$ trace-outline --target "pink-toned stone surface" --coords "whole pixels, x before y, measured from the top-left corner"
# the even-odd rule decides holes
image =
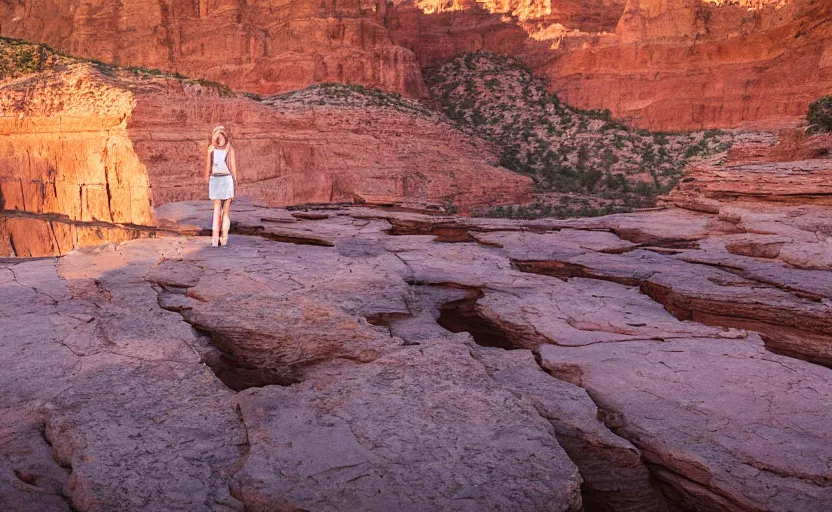
[[[830,269],[787,267],[779,255],[762,257],[747,245],[757,237],[776,237],[781,250],[807,244],[817,218],[775,205],[765,214],[726,203],[735,217],[673,209],[588,219],[517,221],[445,217],[367,208],[328,208],[295,212],[234,203],[234,230],[227,248],[211,248],[199,233],[209,225],[209,203],[166,204],[155,212],[161,224],[178,235],[77,250],[59,260],[0,263],[0,351],[9,363],[1,402],[4,423],[14,427],[0,445],[0,484],[6,509],[52,510],[113,508],[215,510],[426,508],[573,510],[597,506],[623,510],[721,509],[824,510],[832,504],[826,460],[829,454],[830,369],[797,358],[823,361],[828,354]],[[767,223],[780,231],[761,236],[759,227]],[[682,304],[693,305],[690,317],[680,314]]]

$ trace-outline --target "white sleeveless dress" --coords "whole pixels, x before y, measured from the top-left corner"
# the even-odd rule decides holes
[[[209,182],[209,199],[214,200],[226,200],[234,197],[234,181],[226,162],[227,153],[227,149],[213,149],[213,160],[211,175]]]

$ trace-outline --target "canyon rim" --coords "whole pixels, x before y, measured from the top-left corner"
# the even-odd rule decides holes
[[[362,0],[319,2],[308,0],[8,0],[0,3],[0,350],[0,511],[128,511],[808,511],[832,511],[832,2],[825,0]],[[202,175],[209,135],[216,124],[228,126],[239,164],[228,246],[211,247],[212,207]]]

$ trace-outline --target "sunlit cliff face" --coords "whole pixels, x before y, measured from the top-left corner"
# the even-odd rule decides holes
[[[703,3],[718,6],[737,6],[746,8],[750,10],[755,10],[765,8],[771,6],[777,8],[782,8],[792,3],[792,0],[702,0]]]
[[[414,6],[427,15],[466,11],[476,13],[500,15],[503,23],[520,26],[526,31],[531,39],[538,41],[552,41],[552,49],[557,48],[564,37],[614,32],[617,23],[624,10],[626,0],[402,0],[395,3],[400,6]]]
[[[427,14],[439,12],[444,12],[462,10],[477,6],[493,14],[509,14],[522,21],[552,15],[552,0],[417,0],[413,3]]]
[[[559,40],[567,36],[595,35],[615,32],[617,23],[625,13],[635,11],[650,16],[678,9],[690,10],[698,2],[707,7],[737,7],[753,10],[768,8],[778,9],[792,4],[794,0],[398,0],[396,5],[413,5],[426,14],[446,13],[450,12],[481,9],[487,13],[504,15],[503,22],[516,23],[525,29],[534,40]]]

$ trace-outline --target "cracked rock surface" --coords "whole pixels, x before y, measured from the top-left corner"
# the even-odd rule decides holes
[[[730,213],[709,214],[673,209],[577,220],[512,221],[439,217],[377,209],[333,207],[307,212],[260,208],[237,202],[229,248],[212,248],[202,234],[211,218],[208,203],[177,203],[158,208],[159,223],[182,234],[77,250],[62,258],[0,263],[0,354],[7,363],[0,400],[5,428],[0,439],[0,507],[4,510],[640,510],[828,510],[832,505],[832,372],[829,368],[830,271],[811,245],[825,243],[811,223],[787,205],[761,215],[733,205]]]

